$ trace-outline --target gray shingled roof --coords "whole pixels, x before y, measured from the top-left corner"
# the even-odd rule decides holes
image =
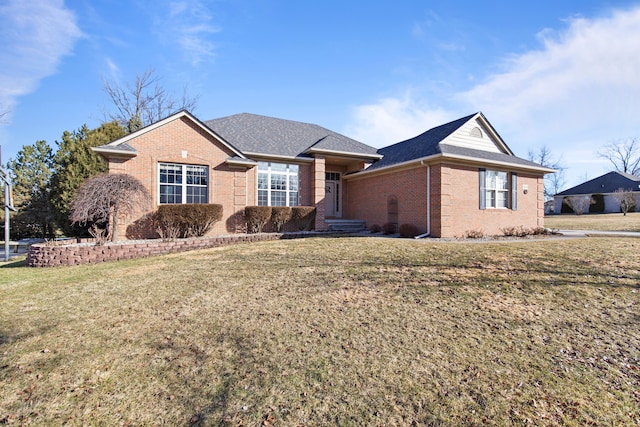
[[[606,174],[590,180],[571,188],[556,194],[556,196],[562,196],[588,194],[595,194],[612,193],[621,188],[627,190],[640,191],[640,177],[625,173],[616,171],[613,171]]]
[[[475,113],[433,128],[415,137],[378,150],[384,157],[370,166],[367,170],[372,170],[439,154],[446,154],[477,158],[481,160],[495,161],[517,165],[539,167],[539,164],[508,154],[491,152],[443,144],[440,143],[476,115]]]
[[[269,155],[297,157],[302,156],[311,148],[349,153],[358,153],[368,155],[375,155],[377,149],[317,125],[251,114],[243,113],[222,118],[205,121],[205,125],[211,129],[235,147],[244,153],[257,153]]]

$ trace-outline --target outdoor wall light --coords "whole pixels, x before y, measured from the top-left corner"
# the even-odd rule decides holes
[[[528,194],[528,185],[523,185],[523,192],[524,194]]]

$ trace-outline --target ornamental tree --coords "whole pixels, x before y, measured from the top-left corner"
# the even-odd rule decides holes
[[[88,179],[79,187],[71,205],[71,212],[69,218],[72,223],[90,227],[89,232],[97,238],[100,244],[102,239],[112,241],[118,237],[118,224],[121,217],[133,214],[138,210],[143,211],[147,210],[151,197],[145,186],[137,179],[127,174],[112,174],[106,173],[94,176]]]
[[[614,199],[618,201],[620,208],[620,212],[622,212],[624,217],[629,212],[634,210],[636,206],[636,199],[633,190],[620,188],[613,193]]]

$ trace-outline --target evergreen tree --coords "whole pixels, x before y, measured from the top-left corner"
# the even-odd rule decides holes
[[[72,132],[65,131],[62,136],[62,141],[58,142],[58,149],[54,157],[55,170],[52,179],[51,188],[52,192],[51,199],[57,223],[66,235],[82,235],[86,230],[71,226],[69,215],[72,202],[80,185],[88,178],[99,173],[106,172],[108,168],[106,162],[98,155],[92,151],[91,147],[103,145],[124,136],[125,132],[116,121],[102,124],[99,128],[91,130],[85,125],[76,131]]]
[[[11,223],[11,234],[17,238],[26,237],[52,237],[54,232],[53,225],[53,219],[50,206],[50,196],[49,185],[53,170],[53,156],[51,147],[42,139],[32,145],[24,146],[17,154],[16,158],[9,161],[7,165],[13,186],[13,199],[14,205],[18,211],[13,217]]]

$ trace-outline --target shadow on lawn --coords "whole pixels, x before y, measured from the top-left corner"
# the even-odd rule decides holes
[[[248,376],[257,375],[262,367],[266,372],[274,368],[265,364],[254,351],[256,345],[250,334],[237,328],[233,329],[229,328],[221,331],[217,338],[218,345],[223,347],[227,346],[233,349],[227,353],[234,355],[230,358],[225,359],[221,365],[216,362],[217,372],[217,385],[207,383],[207,375],[197,379],[190,375],[185,380],[183,386],[188,392],[184,401],[183,405],[187,414],[191,413],[188,424],[197,426],[206,425],[223,425],[230,423],[237,425],[244,425],[239,421],[246,417],[251,418],[262,415],[253,413],[265,403],[257,395],[252,395],[250,402],[246,402],[246,406],[238,410],[237,405],[245,391],[240,384]],[[195,365],[200,368],[191,371],[207,371],[206,365],[215,362],[208,356],[204,350],[195,348],[192,344],[178,351],[190,353]],[[195,402],[201,402],[206,399],[209,403],[203,406],[193,404]]]
[[[469,285],[470,280],[477,284],[508,282],[517,282],[528,285],[545,286],[590,286],[616,288],[640,289],[640,273],[633,269],[618,271],[585,261],[583,265],[573,266],[550,262],[545,259],[529,259],[525,265],[516,265],[506,266],[480,260],[464,261],[448,260],[440,262],[428,261],[416,263],[407,263],[399,260],[368,260],[355,263],[365,268],[365,272],[360,274],[365,277],[370,274],[373,281],[379,279],[380,273],[370,268],[403,269],[426,269],[434,272],[425,275],[443,285]],[[471,273],[461,280],[457,275],[444,273],[456,269]]]
[[[19,259],[21,260],[14,261],[10,261],[6,263],[0,264],[0,268],[14,268],[25,267],[26,263],[26,259]]]

